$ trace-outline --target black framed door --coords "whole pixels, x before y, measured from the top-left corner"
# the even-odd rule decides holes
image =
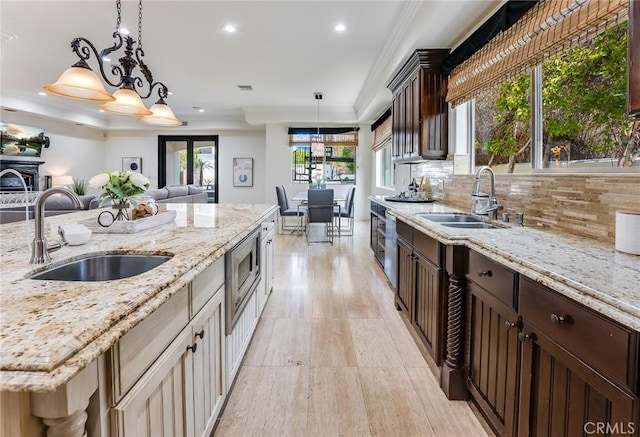
[[[166,136],[160,135],[158,139],[158,187],[163,187],[169,185],[195,185],[201,187],[208,193],[208,203],[218,203],[218,135],[196,135]]]

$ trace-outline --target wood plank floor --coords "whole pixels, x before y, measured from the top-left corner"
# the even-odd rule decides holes
[[[276,241],[275,285],[215,432],[215,436],[484,436],[492,434],[465,401],[447,401],[429,366],[394,306],[393,294],[369,247],[369,222],[356,222],[355,236],[336,238],[333,246],[327,243],[306,244],[304,236],[278,235]]]

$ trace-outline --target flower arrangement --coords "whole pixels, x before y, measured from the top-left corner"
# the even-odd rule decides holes
[[[127,171],[120,172],[116,171],[112,172],[102,172],[90,179],[88,183],[90,187],[104,190],[100,196],[121,204],[125,203],[133,197],[146,191],[150,184],[149,180],[143,175],[137,172]]]

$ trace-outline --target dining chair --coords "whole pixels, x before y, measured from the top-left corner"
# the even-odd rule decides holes
[[[341,222],[342,218],[347,218],[347,227],[345,235],[353,235],[354,225],[354,212],[353,207],[355,195],[356,186],[351,186],[348,191],[345,200],[344,205],[339,207],[339,209],[335,211],[334,215],[338,220],[338,236],[342,236],[342,227]]]
[[[334,193],[333,189],[314,189],[308,191],[308,195],[306,221],[306,233],[307,245],[311,242],[329,242],[333,245],[333,228],[334,212],[336,207],[334,203]],[[311,225],[315,223],[324,224],[324,232],[327,239],[310,241]]]
[[[283,186],[276,186],[276,191],[279,208],[278,211],[278,215],[280,219],[281,231],[289,230],[293,232],[298,230],[302,231],[302,218],[305,214],[307,208],[301,207],[290,207],[285,187]],[[285,220],[286,217],[297,217],[297,225],[292,227],[286,225]]]

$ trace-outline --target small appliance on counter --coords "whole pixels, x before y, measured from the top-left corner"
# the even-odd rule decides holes
[[[414,203],[427,203],[436,201],[431,197],[431,193],[428,184],[423,182],[424,177],[421,177],[419,184],[414,177],[409,185],[407,192],[402,192],[395,196],[389,196],[385,197],[385,201]]]

